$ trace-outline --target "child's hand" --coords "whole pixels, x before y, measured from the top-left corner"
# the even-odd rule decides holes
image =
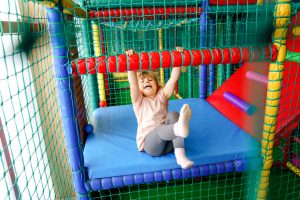
[[[176,51],[180,51],[178,52],[183,53],[184,49],[183,47],[176,47]]]
[[[131,49],[130,49],[126,51],[125,50],[125,54],[129,56],[133,55],[134,53],[135,52]]]

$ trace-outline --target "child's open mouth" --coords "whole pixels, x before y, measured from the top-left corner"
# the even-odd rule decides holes
[[[145,88],[143,89],[152,88],[152,86],[151,85],[147,85],[143,87]]]

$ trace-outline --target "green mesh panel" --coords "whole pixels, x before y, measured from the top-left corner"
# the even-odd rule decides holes
[[[44,8],[34,3],[27,4],[20,1],[5,1],[1,1],[0,18],[1,16],[0,57],[1,68],[0,83],[0,187],[0,199],[51,199],[68,198],[74,195],[74,192],[70,169],[68,161],[61,121],[61,116],[58,105],[55,79],[53,75],[50,44],[47,28],[47,21]]]
[[[32,1],[4,0],[0,9],[1,24],[0,75],[0,199],[70,199],[75,198],[74,188],[67,155],[61,115],[57,98],[57,87],[53,72],[52,54],[47,27],[47,22],[44,6],[46,1]],[[130,20],[120,17],[109,17],[105,20],[98,18],[64,16],[68,41],[69,57],[70,62],[80,58],[96,57],[94,46],[92,23],[99,25],[101,55],[120,55],[127,49],[133,49],[137,52],[147,51],[173,50],[177,46],[182,46],[187,49],[262,46],[271,43],[274,26],[274,4],[255,5],[211,6],[208,11],[207,22],[212,24],[216,32],[210,32],[208,25],[206,35],[200,32],[200,15],[161,16],[151,19],[145,15]],[[111,190],[93,191],[87,195],[92,199],[252,199],[256,199],[260,169],[241,173],[229,173],[211,176],[116,188]],[[300,177],[284,166],[286,161],[295,162],[300,155],[300,126],[298,125],[288,136],[277,135],[273,155],[275,164],[271,168],[267,199],[300,199]],[[87,121],[91,124],[93,110],[99,107],[99,87],[96,75],[87,75],[73,78],[79,115],[73,117],[79,121],[81,131]],[[184,0],[180,1],[145,0],[141,1],[125,0],[76,0],[77,8],[81,7],[89,12],[93,9],[104,9],[146,7],[186,7],[190,6],[201,7],[201,1]],[[128,83],[126,74],[105,74],[105,98],[109,106],[119,106],[131,103]],[[182,73],[178,83],[178,93],[182,98],[199,97],[199,67],[187,67],[182,69]],[[214,90],[221,86],[241,65],[217,65],[214,69]],[[296,103],[285,113],[292,113],[300,107],[300,99],[297,95],[299,82],[281,86],[292,88],[289,94]],[[299,53],[287,52],[287,60],[299,62]],[[300,4],[293,0],[291,18],[295,15]],[[166,82],[170,76],[171,69],[164,69],[164,78]],[[300,75],[299,71],[287,73],[288,78]],[[204,38],[204,46],[200,46],[200,38]],[[162,34],[162,42],[159,42],[159,29]],[[85,137],[82,130],[82,143]],[[211,79],[207,78],[207,86]],[[300,122],[296,118],[294,124]],[[74,8],[68,11],[75,12]]]

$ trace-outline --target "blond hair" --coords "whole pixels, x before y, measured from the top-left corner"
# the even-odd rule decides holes
[[[138,78],[141,79],[145,79],[143,78],[149,77],[153,78],[156,82],[157,86],[157,91],[158,91],[160,90],[162,86],[160,85],[158,80],[157,77],[157,72],[149,71],[143,71],[138,73]]]

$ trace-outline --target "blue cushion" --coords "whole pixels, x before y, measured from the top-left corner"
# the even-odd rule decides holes
[[[160,157],[153,157],[143,152],[138,151],[135,138],[136,134],[137,124],[132,105],[120,106],[96,109],[93,114],[95,126],[94,132],[88,135],[84,150],[84,164],[88,170],[88,174],[90,179],[127,175],[160,171],[179,168],[177,164],[173,152]],[[185,99],[181,100],[169,101],[169,111],[175,111],[179,112],[182,105],[186,103],[189,104],[192,110],[192,118],[190,122],[190,136],[185,140],[187,156],[194,162],[194,165],[200,165],[216,163],[241,159],[256,158],[260,158],[260,143],[247,133],[225,117],[206,101],[199,99]]]

